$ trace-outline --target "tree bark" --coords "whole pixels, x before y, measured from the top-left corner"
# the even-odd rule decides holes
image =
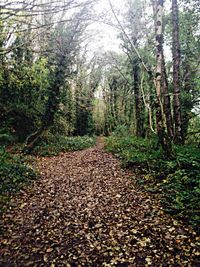
[[[181,113],[180,92],[180,51],[179,30],[179,26],[178,7],[177,0],[172,0],[172,26],[173,30],[172,37],[172,46],[173,66],[173,82],[174,102],[174,119],[175,129],[174,142],[177,143],[182,143],[181,128]]]

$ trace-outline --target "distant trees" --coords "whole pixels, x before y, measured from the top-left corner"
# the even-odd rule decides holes
[[[200,45],[199,30],[200,12],[199,14],[200,7],[200,3],[194,0],[189,3],[186,1],[182,1],[182,6],[183,11],[179,13],[180,33],[181,55],[181,117],[182,121],[181,128],[182,142],[184,143],[186,139],[188,131],[189,124],[193,117],[198,115],[193,113],[193,108],[198,106],[200,102],[199,96],[200,92],[199,87],[200,75],[199,71],[200,61]]]
[[[145,119],[144,114],[144,105],[142,97],[142,94],[140,86],[140,82],[142,73],[142,69],[143,67],[140,61],[140,59],[133,48],[132,48],[129,43],[128,47],[124,42],[123,46],[125,50],[128,55],[130,65],[132,74],[132,80],[134,96],[135,106],[135,122],[136,122],[135,126],[136,136],[141,137],[145,137],[144,126]],[[143,11],[142,9],[141,2],[137,0],[133,1],[129,1],[128,3],[129,5],[129,9],[127,15],[128,27],[130,39],[136,49],[138,50],[140,46],[140,43],[143,37],[143,24],[141,19],[143,15]]]
[[[167,156],[172,155],[171,142],[178,143],[184,143],[188,127],[195,101],[193,100],[193,92],[195,92],[197,102],[199,93],[197,87],[198,74],[196,66],[199,66],[199,53],[193,45],[193,52],[191,50],[192,44],[187,37],[185,30],[194,25],[194,30],[188,31],[188,33],[198,48],[198,40],[199,19],[197,10],[199,5],[193,0],[190,6],[183,0],[179,2],[172,0],[172,10],[171,15],[164,13],[164,1],[150,1],[153,8],[153,12],[152,16],[148,15],[146,3],[141,0],[132,0],[128,2],[128,11],[124,16],[124,22],[121,22],[112,4],[109,0],[113,15],[117,24],[122,45],[123,50],[125,53],[127,70],[130,80],[127,84],[128,90],[131,94],[126,94],[126,101],[130,101],[129,111],[135,115],[131,117],[134,128],[134,133],[140,137],[148,134],[148,126],[154,133],[155,123],[158,137]],[[119,125],[119,114],[116,116],[115,106],[119,91],[123,91],[122,85],[118,83],[116,76],[122,79],[126,76],[121,70],[123,64],[119,62],[110,85],[110,92],[111,96],[109,104],[111,121],[113,126],[112,131]],[[165,60],[164,39],[167,39],[168,49],[171,44],[172,56],[172,61],[168,55]],[[193,10],[192,20],[187,16]],[[181,12],[179,15],[179,5],[182,5]],[[130,122],[125,121],[124,124],[130,126]],[[197,60],[193,58],[194,52]],[[180,17],[186,20],[179,20]],[[167,32],[164,31],[167,27]],[[194,82],[193,77],[196,77]]]

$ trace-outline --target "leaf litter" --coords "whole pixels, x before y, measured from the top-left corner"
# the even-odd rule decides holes
[[[9,208],[2,216],[3,230],[1,236],[0,254],[0,266],[48,266],[52,267],[57,266],[139,266],[200,266],[199,253],[200,238],[194,231],[182,223],[165,214],[162,209],[157,199],[142,191],[135,185],[133,173],[122,169],[118,160],[112,154],[103,152],[102,145],[76,152],[63,153],[55,157],[37,158],[37,164],[42,176],[30,186],[12,198]]]

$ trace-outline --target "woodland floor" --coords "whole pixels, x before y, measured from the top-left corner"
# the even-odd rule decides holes
[[[141,191],[135,186],[133,174],[121,168],[118,160],[110,154],[103,151],[102,144],[98,143],[96,147],[81,151],[65,153],[55,157],[38,158],[38,165],[42,176],[30,186],[13,198],[10,203],[10,208],[4,213],[2,222],[4,227],[1,243],[1,253],[0,266],[51,266],[144,266],[200,266],[198,246],[200,240],[196,233],[184,225],[164,213],[159,204],[159,200]]]

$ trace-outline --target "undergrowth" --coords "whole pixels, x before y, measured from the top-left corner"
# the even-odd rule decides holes
[[[33,180],[36,179],[37,175],[36,171],[27,163],[25,159],[20,156],[13,155],[7,152],[4,147],[0,147],[0,214],[3,210],[5,205],[9,200],[12,193],[16,192],[28,184]]]
[[[91,147],[95,145],[95,139],[94,137],[84,136],[69,137],[65,136],[58,136],[54,135],[56,136],[51,136],[43,137],[38,146],[34,149],[33,154],[39,155],[42,156],[54,156],[59,154],[60,152],[64,152],[82,150]]]
[[[120,136],[112,136],[106,139],[106,150],[115,154],[119,159],[120,157],[123,166],[128,167],[134,170],[134,172],[142,174],[137,182],[146,190],[153,193],[157,193],[161,194],[161,202],[167,212],[187,221],[197,229],[200,224],[200,149],[194,145],[180,146],[175,146],[173,147],[176,157],[172,160],[165,160],[162,150],[158,147],[156,139],[142,139],[130,136],[118,137]]]

